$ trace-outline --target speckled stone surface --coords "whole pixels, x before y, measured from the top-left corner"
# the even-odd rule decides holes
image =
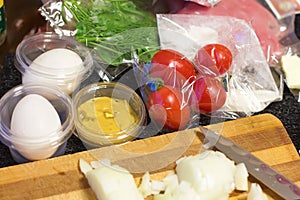
[[[9,90],[15,86],[21,84],[21,75],[19,71],[14,67],[14,54],[11,53],[6,55],[3,63],[2,64],[2,70],[0,82],[0,97],[1,97]],[[9,150],[4,144],[0,143],[0,167],[3,167],[17,164],[12,158]],[[78,138],[74,135],[73,134],[69,140],[68,140],[65,154],[69,154],[81,151],[86,150],[86,149]]]
[[[283,100],[278,102],[274,102],[269,105],[265,110],[261,112],[255,114],[266,113],[270,113],[274,115],[280,119],[285,127],[292,140],[298,151],[300,150],[300,105],[292,94],[285,85]],[[19,71],[14,67],[13,62],[14,54],[8,54],[5,58],[3,66],[3,72],[1,75],[0,96],[4,95],[8,90],[17,85],[21,84],[21,76]],[[80,140],[73,134],[68,141],[65,154],[70,154],[86,150],[86,149]],[[9,150],[4,144],[0,143],[0,167],[3,167],[17,164],[12,158]],[[202,123],[205,125],[205,122]]]
[[[261,112],[256,114],[266,113],[270,113],[274,115],[279,118],[285,127],[298,152],[299,152],[300,148],[300,104],[285,85],[284,91],[283,100],[278,102],[274,102],[269,105],[266,109]],[[19,71],[14,67],[14,54],[11,53],[6,55],[4,60],[2,64],[2,72],[0,76],[0,98],[9,90],[13,87],[21,84],[21,75]],[[79,139],[73,134],[69,139],[66,148],[65,154],[70,154],[86,150],[86,149]],[[5,144],[0,143],[0,167],[4,167],[18,164],[12,159],[9,149],[4,145]],[[297,35],[300,39],[300,17],[297,15],[295,23],[296,24],[295,29]]]

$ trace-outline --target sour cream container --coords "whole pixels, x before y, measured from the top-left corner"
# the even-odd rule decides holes
[[[31,83],[38,84],[44,84],[56,86],[60,88],[69,95],[89,76],[90,76],[93,70],[93,59],[90,50],[80,43],[75,40],[73,37],[61,36],[54,33],[41,33],[26,38],[17,46],[15,60],[15,66],[22,74],[22,83],[25,84]]]
[[[32,85],[29,84],[17,86],[8,91],[0,100],[0,141],[8,147],[14,160],[18,163],[22,163],[36,160],[40,160],[62,155],[64,154],[67,141],[74,131],[74,115],[72,107],[72,101],[70,96],[56,87],[51,87],[44,85]],[[21,104],[25,97],[29,100],[35,100],[35,102],[29,102]],[[49,115],[49,109],[54,114],[58,116],[56,117],[45,115],[47,112]],[[53,129],[53,124],[57,124],[57,120],[59,120],[59,126]],[[36,132],[36,130],[45,130],[45,132],[39,132],[35,134],[31,132]],[[43,127],[37,128],[39,126],[47,126],[48,128]],[[18,115],[17,117],[13,117],[13,115]],[[36,100],[33,96],[38,97]],[[40,102],[43,106],[39,106]],[[15,123],[11,122],[15,119]],[[22,129],[27,130],[27,132],[22,130]]]

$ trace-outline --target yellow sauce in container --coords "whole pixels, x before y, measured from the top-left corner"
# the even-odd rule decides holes
[[[92,84],[86,86],[77,92],[73,98],[73,107],[75,115],[74,122],[76,130],[76,135],[88,149],[91,149],[106,146],[123,144],[135,139],[141,134],[144,129],[147,114],[144,103],[140,96],[131,88],[121,83],[115,82],[101,82]]]
[[[113,135],[118,136],[121,131],[127,129],[131,126],[137,121],[136,116],[127,101],[120,99],[112,98],[104,96],[105,97],[97,97],[88,100],[79,106],[78,111],[81,120],[84,125],[94,131],[99,131],[103,133],[108,135],[113,136]]]

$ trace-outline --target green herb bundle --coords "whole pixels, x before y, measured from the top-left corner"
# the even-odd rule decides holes
[[[159,48],[159,42],[156,21],[155,17],[149,12],[138,8],[135,3],[129,0],[91,0],[87,1],[83,0],[63,0],[63,10],[70,12],[73,16],[76,23],[76,40],[85,44],[94,49],[101,60],[105,63],[112,65],[117,66],[131,59],[131,54],[133,50],[136,51],[141,60],[146,62],[150,60],[152,56]]]

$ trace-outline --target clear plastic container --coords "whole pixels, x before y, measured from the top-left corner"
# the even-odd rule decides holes
[[[18,46],[16,50],[15,65],[18,70],[22,73],[22,84],[33,83],[38,83],[57,86],[70,95],[88,76],[90,76],[93,70],[93,61],[90,50],[77,41],[73,37],[62,36],[52,33],[41,33],[24,39]],[[73,57],[67,61],[67,56],[64,54],[59,54],[57,57],[45,59],[45,53],[48,52],[48,57],[50,53],[47,51],[57,49],[70,50],[80,57],[82,61],[78,66],[74,65]],[[42,54],[44,54],[44,59],[37,61]],[[58,67],[58,63],[63,66],[66,62],[66,66],[59,67]],[[70,62],[73,66],[67,66]]]
[[[19,85],[8,91],[0,100],[0,141],[8,147],[14,160],[19,163],[29,162],[29,161],[45,159],[65,154],[64,153],[67,140],[73,134],[74,128],[74,113],[72,107],[72,102],[71,97],[58,88],[41,85]],[[61,123],[60,128],[50,133],[46,133],[46,136],[40,137],[38,136],[34,137],[24,137],[17,133],[12,131],[11,125],[12,117],[16,106],[21,99],[30,94],[37,94],[47,99],[52,105],[57,112]],[[32,121],[31,124],[38,126],[38,122]],[[32,107],[32,112],[37,112],[36,108]],[[22,122],[19,126],[26,126]],[[24,117],[27,117],[26,113],[24,113]]]
[[[89,149],[105,146],[122,144],[137,138],[140,134],[144,127],[146,122],[146,110],[143,102],[139,95],[131,88],[123,84],[115,82],[100,82],[98,83],[90,84],[80,90],[73,98],[73,105],[75,116],[74,121],[76,129],[76,133],[88,150]],[[108,125],[104,127],[99,118],[99,108],[104,109],[111,110],[114,112],[107,111],[104,115],[113,120],[109,122],[119,124],[120,122],[125,123],[123,122],[129,118],[123,116],[118,118],[117,115],[123,112],[121,107],[113,103],[105,105],[101,102],[101,108],[97,105],[96,101],[101,97],[108,97],[113,100],[122,102],[127,101],[130,112],[130,116],[134,116],[132,121],[126,125],[118,131],[107,132]],[[88,106],[81,110],[82,106],[92,99],[92,103]],[[86,120],[94,121],[94,123],[87,125],[85,121]],[[123,108],[126,107],[125,103]],[[125,116],[128,116],[125,112]],[[89,109],[88,111],[84,109]]]

